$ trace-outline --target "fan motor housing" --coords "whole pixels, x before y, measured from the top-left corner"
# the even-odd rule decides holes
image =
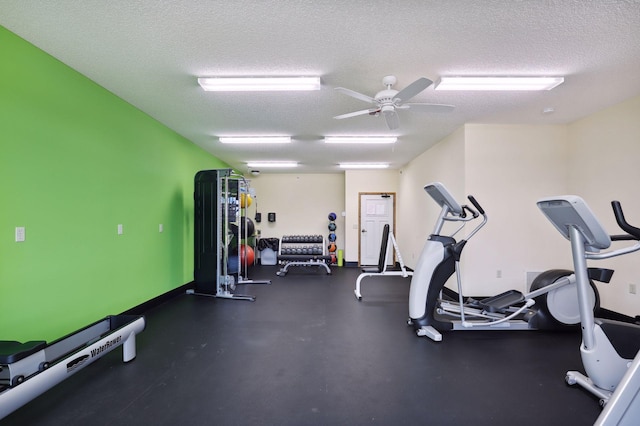
[[[390,89],[389,89],[378,92],[375,97],[375,100],[380,103],[392,103],[395,96],[398,92],[398,91]]]

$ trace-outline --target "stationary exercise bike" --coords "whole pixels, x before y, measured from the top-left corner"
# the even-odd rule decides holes
[[[588,268],[586,261],[606,259],[634,252],[640,250],[640,229],[630,225],[626,222],[620,203],[613,200],[612,205],[617,223],[626,234],[609,236],[582,198],[575,196],[564,196],[541,199],[536,203],[542,212],[571,244],[581,319],[582,336],[581,355],[586,375],[570,370],[565,377],[569,385],[578,384],[599,398],[602,405],[606,406],[596,424],[638,424],[640,417],[640,357],[640,326],[624,322],[595,318],[593,312],[589,307],[585,292],[589,287],[589,278],[598,275],[606,278],[605,282],[609,281],[614,271],[605,269]],[[611,247],[611,241],[634,240],[635,244],[620,249],[601,252]]]
[[[441,212],[420,256],[411,281],[409,300],[409,324],[413,326],[418,336],[425,336],[435,341],[442,341],[442,331],[455,330],[547,330],[571,327],[580,323],[580,314],[576,300],[575,278],[570,270],[551,270],[544,273],[532,284],[530,293],[524,294],[516,290],[510,290],[498,295],[480,300],[464,297],[459,262],[465,244],[487,223],[487,214],[473,196],[467,197],[474,208],[459,204],[441,182],[435,182],[424,186],[425,190],[441,208]],[[477,220],[476,227],[463,239],[457,241],[453,238],[467,223]],[[598,303],[597,290],[592,286],[586,292],[586,302],[594,309]],[[450,235],[441,235],[445,222],[457,222],[461,225]],[[444,285],[455,271],[457,280],[457,293]]]

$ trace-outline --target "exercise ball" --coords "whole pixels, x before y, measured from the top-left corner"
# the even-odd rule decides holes
[[[244,216],[242,216],[241,219],[241,238],[253,236],[255,232],[255,226],[252,220],[251,219]]]
[[[328,246],[328,251],[332,253],[336,251],[337,247],[335,243],[330,243]]]
[[[337,217],[336,213],[332,212],[330,214],[329,212],[328,219],[331,221],[335,221]]]
[[[332,242],[336,241],[337,236],[336,235],[335,233],[330,233],[328,236],[329,241]]]
[[[250,194],[245,193],[241,193],[240,196],[240,204],[241,208],[246,208],[252,205],[252,198]]]
[[[252,247],[245,244],[244,244],[240,246],[240,261],[242,266],[252,265],[253,264],[255,259],[255,255],[254,251]]]
[[[334,222],[330,222],[328,226],[328,229],[331,231],[335,231],[336,229],[336,224]]]

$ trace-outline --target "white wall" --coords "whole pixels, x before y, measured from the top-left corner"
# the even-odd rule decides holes
[[[570,255],[559,248],[555,250],[547,248],[547,239],[553,237],[555,230],[547,224],[534,203],[540,197],[566,191],[567,131],[565,126],[537,126],[468,124],[414,160],[402,171],[400,189],[403,200],[400,204],[398,240],[407,265],[414,266],[424,243],[431,232],[440,211],[439,207],[422,189],[429,182],[440,181],[461,204],[468,204],[467,195],[473,194],[489,215],[489,222],[465,247],[461,264],[466,295],[490,295],[514,288],[524,291],[526,282],[526,271],[541,271],[555,267],[569,267]],[[449,224],[444,229],[445,234],[453,231],[457,225]],[[474,227],[468,226],[459,236],[465,236]],[[453,278],[447,285],[456,286]]]
[[[615,222],[610,203],[614,199],[622,203],[627,221],[640,227],[640,169],[637,162],[640,157],[640,97],[636,97],[569,125],[569,143],[571,155],[568,160],[569,178],[569,185],[573,193],[584,198],[610,234],[618,234],[622,232]],[[616,271],[610,284],[598,284],[602,306],[617,311],[631,315],[640,314],[640,294],[630,294],[628,290],[630,282],[636,284],[640,290],[640,252],[605,261],[589,261],[590,266],[610,267]],[[613,247],[622,247],[626,243],[618,242]]]
[[[462,260],[466,294],[475,295],[491,295],[510,289],[526,291],[526,272],[542,271],[553,268],[571,268],[571,259],[569,251],[549,243],[559,234],[540,212],[536,205],[537,200],[545,196],[555,195],[567,192],[567,126],[504,125],[489,125],[471,124],[465,126],[465,161],[466,165],[465,192],[474,196],[488,214],[488,222],[466,246]]]
[[[345,233],[345,261],[352,262],[359,262],[358,244],[360,235],[358,224],[359,224],[359,192],[388,192],[397,194],[398,188],[399,172],[396,170],[379,170],[375,171],[367,170],[345,170],[345,200],[344,198],[346,216]],[[396,210],[401,202],[396,195]],[[396,228],[399,226],[396,222]]]
[[[344,247],[344,218],[341,214],[345,208],[345,183],[344,174],[275,174],[263,173],[258,176],[246,176],[250,181],[250,185],[256,192],[255,200],[250,209],[249,217],[254,217],[256,207],[262,214],[262,223],[256,223],[256,228],[260,230],[262,237],[273,237],[280,238],[284,235],[322,235],[326,238],[329,233],[328,226],[328,214],[334,211],[337,215],[336,226],[337,244],[338,248]],[[267,219],[268,212],[276,212],[276,222],[270,223]]]
[[[464,192],[464,170],[465,166],[464,147],[464,128],[461,128],[415,159],[401,170],[397,210],[396,237],[404,260],[407,266],[414,267],[427,237],[431,234],[439,212],[438,206],[427,194],[423,189],[426,184],[436,181],[442,182],[454,196],[461,196]]]

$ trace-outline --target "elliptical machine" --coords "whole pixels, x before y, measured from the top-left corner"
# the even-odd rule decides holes
[[[640,404],[639,395],[640,385],[639,374],[640,326],[624,322],[595,318],[592,310],[588,308],[585,292],[589,285],[589,278],[596,276],[604,277],[603,281],[608,282],[613,274],[612,270],[597,268],[588,268],[586,261],[606,259],[634,252],[640,250],[640,229],[630,225],[626,222],[620,203],[613,200],[612,205],[617,223],[626,234],[609,236],[582,198],[575,196],[562,196],[541,199],[536,203],[544,215],[549,219],[562,235],[570,241],[576,278],[581,319],[582,343],[580,348],[582,360],[586,375],[573,371],[567,372],[566,380],[569,385],[578,384],[599,398],[601,405],[606,406],[596,424],[637,424],[640,413]],[[635,240],[635,244],[620,249],[601,252],[611,247],[611,241]]]
[[[552,270],[546,272],[532,284],[531,292],[524,294],[516,290],[510,290],[498,295],[480,300],[464,297],[459,262],[465,244],[487,223],[487,214],[473,196],[467,196],[474,208],[458,203],[441,182],[426,184],[424,189],[442,209],[433,231],[426,242],[416,266],[411,282],[409,298],[409,317],[408,324],[413,326],[418,336],[425,336],[435,341],[442,341],[442,331],[457,330],[546,330],[566,328],[580,323],[580,313],[576,300],[575,277],[570,270]],[[475,220],[481,220],[465,239],[457,241],[453,238],[466,224]],[[586,303],[594,309],[598,303],[597,290],[592,286],[585,291]],[[457,222],[461,225],[450,235],[441,235],[445,222]],[[455,271],[457,280],[457,293],[444,285]]]

